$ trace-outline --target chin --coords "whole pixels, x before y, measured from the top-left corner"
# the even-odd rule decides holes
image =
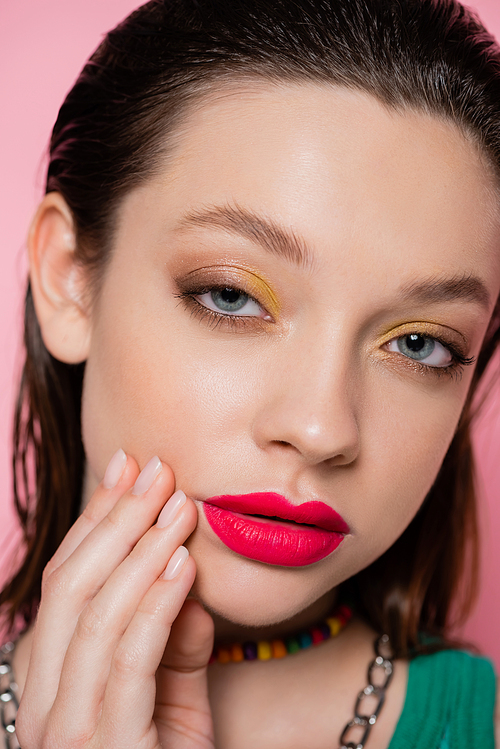
[[[273,606],[268,599],[262,601],[250,600],[221,600],[221,596],[204,595],[198,591],[199,586],[194,585],[191,594],[195,599],[199,601],[212,616],[225,621],[234,626],[244,628],[259,628],[268,627],[279,624],[293,617],[304,609],[299,605],[295,611],[283,606]]]
[[[236,626],[255,628],[269,627],[293,618],[330,592],[333,586],[330,580],[328,584],[311,576],[311,568],[292,568],[276,567],[240,557],[228,553],[229,559],[205,561],[193,553],[198,571],[191,593],[210,613]]]

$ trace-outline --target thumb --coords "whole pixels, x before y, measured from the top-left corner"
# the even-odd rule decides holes
[[[209,747],[213,748],[214,744],[212,716],[208,696],[207,666],[213,648],[214,628],[212,618],[195,599],[187,599],[172,627],[170,637],[157,673],[157,688],[155,718],[161,739],[163,733],[167,736],[166,744],[170,747]]]
[[[214,635],[214,627],[212,618],[195,599],[187,598],[173,625],[161,663],[162,667],[186,673],[206,668],[213,649]]]

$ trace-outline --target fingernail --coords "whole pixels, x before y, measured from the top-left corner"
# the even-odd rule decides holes
[[[186,496],[184,492],[178,489],[167,502],[160,513],[157,522],[157,527],[164,528],[170,524],[180,509],[186,503]]]
[[[132,490],[132,495],[137,495],[144,494],[151,486],[156,478],[162,470],[162,465],[160,459],[156,456],[150,460],[142,470],[137,479]]]
[[[174,553],[170,559],[164,572],[163,572],[161,577],[167,580],[172,580],[180,573],[189,555],[187,548],[180,546]]]
[[[120,448],[111,459],[106,469],[103,479],[103,486],[107,489],[111,489],[115,487],[119,481],[122,475],[127,462],[127,457],[124,451]]]

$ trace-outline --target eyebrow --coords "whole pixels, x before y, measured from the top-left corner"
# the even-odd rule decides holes
[[[476,304],[488,311],[491,303],[490,296],[486,286],[482,280],[475,276],[469,275],[456,276],[445,278],[435,277],[425,281],[420,281],[403,286],[400,292],[401,298],[406,302],[413,302],[422,304],[459,301],[464,301]]]
[[[185,215],[178,226],[180,229],[192,227],[210,227],[219,228],[231,232],[258,244],[270,253],[301,267],[307,268],[311,266],[313,260],[312,255],[304,242],[291,230],[285,229],[269,219],[237,206],[224,205],[211,207],[198,211],[192,211]]]
[[[238,206],[222,205],[189,212],[181,220],[177,228],[204,227],[218,228],[236,234],[260,245],[268,252],[304,268],[310,268],[313,264],[313,256],[303,240],[291,231],[280,226],[270,219]],[[489,293],[483,281],[472,274],[442,278],[436,277],[407,284],[400,289],[401,301],[422,304],[464,301],[476,304],[489,311],[491,302]]]

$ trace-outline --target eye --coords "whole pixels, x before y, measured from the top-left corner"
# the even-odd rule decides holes
[[[266,314],[260,305],[251,297],[237,288],[225,287],[226,288],[214,289],[194,297],[200,304],[217,313],[225,315],[264,317]]]
[[[410,359],[431,367],[447,367],[451,365],[454,358],[452,352],[434,338],[417,333],[413,333],[393,339],[386,344],[386,349],[392,352],[400,353]]]

